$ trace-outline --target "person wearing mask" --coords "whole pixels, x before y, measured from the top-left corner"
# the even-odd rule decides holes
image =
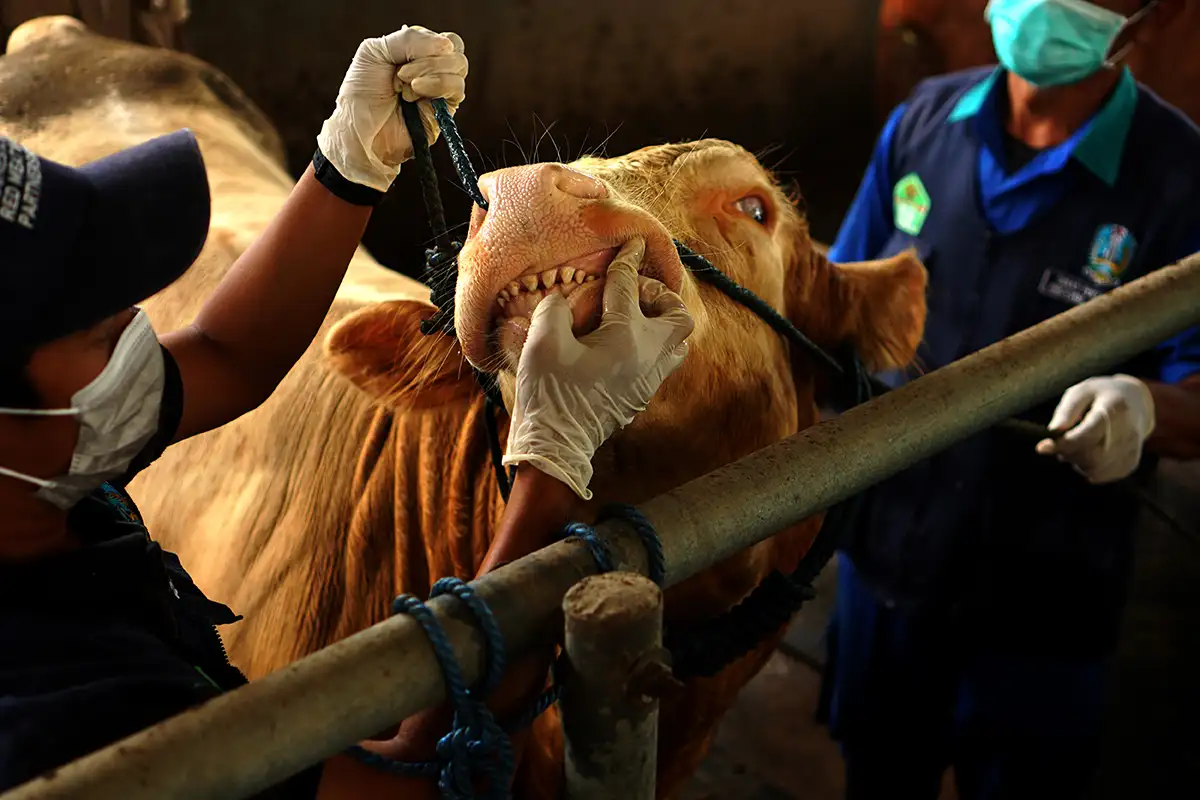
[[[237,620],[230,609],[203,596],[176,557],[155,545],[124,486],[172,444],[220,426],[261,405],[311,343],[334,298],[371,213],[413,151],[397,99],[418,100],[428,133],[438,134],[428,99],[442,97],[453,110],[463,101],[468,64],[460,37],[406,26],[388,36],[362,41],[343,81],[334,111],[321,128],[313,160],[274,221],[237,261],[189,327],[159,335],[135,304],[175,282],[200,254],[209,226],[209,189],[201,153],[190,131],[172,133],[75,169],[39,157],[13,141],[0,139],[6,202],[0,205],[0,266],[6,279],[0,314],[0,654],[0,792],[247,682],[226,657],[216,626]],[[628,423],[684,358],[692,321],[678,296],[666,291],[646,313],[639,307],[637,268],[645,243],[627,242],[608,272],[601,329],[575,340],[561,304],[549,299],[537,308],[518,368],[515,416],[530,421],[510,436],[509,451],[521,455],[511,499],[497,538],[501,550],[539,530],[548,536],[567,522],[577,487],[587,488],[590,458],[605,438]],[[337,755],[262,795],[278,797],[434,797],[434,781],[397,778]],[[372,744],[378,752],[399,759],[426,745],[409,737]]]
[[[1037,443],[995,429],[978,435],[889,479],[867,494],[861,519],[838,557],[838,593],[828,632],[829,663],[823,683],[821,715],[843,750],[849,798],[937,798],[946,768],[951,765],[963,800],[1081,797],[1097,765],[1104,697],[1132,569],[1136,501],[1114,482],[1152,470],[1155,457],[1200,457],[1200,333],[1191,329],[1105,374],[1089,378],[1024,416],[1057,434]],[[834,261],[873,260],[914,248],[929,270],[929,316],[919,357],[922,368],[934,370],[1200,249],[1200,130],[1138,82],[1123,63],[1140,48],[1151,48],[1169,25],[1190,24],[1198,10],[1191,0],[992,0],[986,10],[1000,64],[927,79],[891,114],[829,257]],[[889,375],[892,386],[912,376]]]

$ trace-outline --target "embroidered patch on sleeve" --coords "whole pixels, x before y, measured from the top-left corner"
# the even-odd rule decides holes
[[[893,202],[895,227],[902,232],[915,236],[921,231],[931,208],[931,199],[919,176],[915,173],[910,173],[899,180],[894,187]]]

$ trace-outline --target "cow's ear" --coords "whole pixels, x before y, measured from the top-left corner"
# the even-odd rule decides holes
[[[420,408],[440,405],[469,396],[474,389],[473,374],[455,339],[443,333],[425,335],[419,330],[420,323],[434,314],[433,306],[415,301],[401,300],[375,304],[356,311],[335,325],[325,341],[325,354],[335,369],[344,375],[364,391],[398,408]]]
[[[822,347],[832,349],[849,342],[871,372],[905,367],[912,363],[923,335],[927,309],[925,292],[928,274],[915,251],[909,250],[888,258],[866,262],[835,264],[811,245],[801,255],[789,280],[789,313],[794,324]]]

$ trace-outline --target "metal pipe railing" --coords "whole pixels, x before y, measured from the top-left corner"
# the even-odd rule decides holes
[[[899,389],[653,499],[639,508],[661,535],[670,586],[1014,414],[1047,400],[1073,383],[1122,362],[1200,321],[1200,254],[1139,279],[919,379]],[[281,670],[61,768],[57,772],[0,796],[0,800],[44,800],[85,797],[95,800],[190,800],[245,797],[264,789],[315,762],[444,699],[442,679],[426,637],[411,617],[397,616],[340,641]],[[472,584],[494,612],[513,655],[549,640],[566,591],[597,569],[587,549],[575,543],[557,543],[481,578]],[[469,682],[478,679],[483,665],[483,639],[450,597],[440,597],[429,604],[443,623]],[[640,539],[623,523],[616,520],[601,525],[598,533],[610,543],[618,569],[648,572]]]

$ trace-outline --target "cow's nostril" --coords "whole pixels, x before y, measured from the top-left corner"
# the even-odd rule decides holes
[[[554,171],[554,184],[557,189],[569,195],[582,199],[602,199],[607,197],[607,187],[599,180],[591,176],[566,167],[561,167]]]

